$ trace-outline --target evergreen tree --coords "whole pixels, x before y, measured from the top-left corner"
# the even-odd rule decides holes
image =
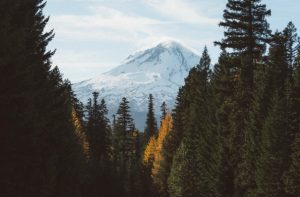
[[[135,129],[131,134],[130,136],[132,143],[132,153],[131,157],[129,161],[129,176],[128,183],[125,183],[125,188],[126,190],[126,185],[128,185],[127,187],[129,188],[127,192],[129,197],[134,196],[138,197],[149,196],[149,193],[146,193],[145,190],[149,189],[144,187],[144,183],[142,181],[144,180],[143,167],[141,161],[141,150],[140,135],[139,131]]]
[[[108,112],[106,106],[105,102],[103,99],[100,104],[98,101],[99,93],[95,92],[93,92],[93,98],[90,103],[89,101],[87,120],[87,128],[88,136],[90,144],[91,154],[92,159],[98,164],[96,165],[103,165],[103,163],[101,163],[109,160],[110,150],[111,145],[110,142],[111,137],[110,136],[109,120],[106,116]]]
[[[287,196],[284,189],[283,176],[284,172],[287,168],[289,163],[289,145],[287,114],[287,110],[285,98],[280,98],[278,93],[273,96],[272,102],[272,106],[267,118],[265,122],[262,130],[262,134],[261,151],[259,159],[257,161],[257,166],[256,179],[257,187],[256,196],[276,197]]]
[[[102,99],[100,104],[98,100],[99,94],[98,92],[93,92],[93,98],[89,100],[87,107],[87,127],[86,125],[88,140],[89,138],[90,152],[90,161],[89,159],[91,174],[91,178],[89,186],[89,196],[98,196],[101,194],[105,196],[109,196],[112,193],[111,188],[112,188],[111,177],[111,132],[108,118],[106,117],[108,112],[106,106],[105,101]],[[96,184],[100,184],[104,187],[99,188]]]
[[[287,50],[286,46],[287,38],[281,32],[276,32],[272,37],[270,44],[271,45],[269,57],[266,63],[265,63],[256,70],[254,92],[254,97],[250,108],[249,119],[246,125],[245,134],[245,143],[242,149],[243,155],[242,161],[239,167],[241,168],[239,177],[245,196],[256,196],[257,187],[259,186],[256,180],[255,182],[255,177],[259,170],[261,170],[257,163],[257,161],[261,159],[262,140],[264,133],[263,126],[269,113],[271,100],[275,91],[276,92],[286,99],[287,104],[289,101],[288,84],[290,84],[288,60],[287,57]],[[289,140],[288,134],[286,144]],[[290,130],[287,126],[286,131]],[[288,154],[289,150],[285,152]],[[289,117],[288,113],[285,114]],[[289,105],[285,106],[289,108]],[[286,119],[287,123],[288,119]]]
[[[291,94],[292,80],[291,78],[292,68],[289,64],[290,60],[289,53],[288,43],[290,39],[286,33],[276,32],[272,37],[267,69],[265,69],[265,74],[262,75],[260,83],[257,83],[256,99],[253,103],[254,109],[251,117],[250,130],[249,134],[252,140],[247,144],[253,144],[249,148],[252,152],[252,156],[248,159],[248,163],[253,163],[256,165],[252,169],[254,171],[256,182],[252,186],[251,196],[262,195],[278,196],[285,195],[282,179],[283,174],[289,164],[290,149],[289,145],[291,142],[291,129],[292,125],[290,121],[292,116],[290,111],[291,109]],[[272,169],[277,171],[271,174],[269,174]],[[281,146],[281,150],[277,150],[275,147]],[[270,184],[267,186],[264,184]]]
[[[188,76],[185,80],[185,85],[179,89],[178,94],[176,100],[176,106],[174,110],[172,115],[173,119],[173,126],[172,131],[168,133],[165,139],[163,144],[162,153],[164,160],[161,164],[160,168],[162,173],[160,173],[161,179],[165,180],[164,183],[167,184],[166,181],[169,177],[174,156],[182,140],[185,130],[184,128],[186,119],[188,119],[189,112],[190,106],[191,101],[195,98],[196,86],[193,85],[196,77],[194,72],[197,68],[193,68]],[[160,191],[161,196],[169,196],[169,192],[167,187]]]
[[[75,111],[77,115],[81,122],[84,122],[84,117],[85,107],[83,103],[78,99],[76,94],[73,91],[71,87],[71,82],[67,80],[66,81],[67,85],[68,83],[70,95],[73,105]],[[53,69],[57,69],[59,68],[55,68]]]
[[[216,44],[220,45],[222,49],[230,48],[234,50],[239,54],[244,53],[248,53],[254,56],[252,58],[258,57],[265,49],[265,44],[270,34],[269,26],[266,20],[266,17],[271,15],[271,10],[267,10],[266,5],[260,3],[262,0],[228,0],[223,16],[224,20],[219,25],[225,28],[226,30],[224,33],[225,38],[220,42],[216,42]]]
[[[84,155],[87,161],[90,157],[90,146],[85,128],[84,127],[84,119],[83,121],[84,114],[83,109],[84,111],[83,103],[82,103],[78,100],[74,94],[71,89],[71,86],[69,86],[70,90],[69,89],[71,96],[73,105],[72,112],[72,121],[74,125],[75,129],[75,133],[79,140],[83,150]]]
[[[164,101],[160,107],[161,112],[160,123],[161,124],[166,115],[168,111],[166,102]]]
[[[181,188],[182,194],[184,196],[208,196],[206,195],[214,196],[218,195],[218,191],[215,190],[217,183],[217,175],[218,171],[215,167],[218,165],[216,161],[218,156],[216,153],[218,147],[216,146],[217,134],[215,133],[215,129],[212,123],[214,120],[214,111],[213,102],[209,103],[213,97],[212,98],[211,89],[209,84],[210,70],[209,72],[210,60],[206,48],[205,48],[199,64],[196,68],[192,69],[188,78],[191,77],[191,82],[190,86],[195,89],[194,93],[194,97],[191,101],[189,111],[184,122],[184,129],[185,131],[182,143],[184,143],[185,151],[185,156],[184,161],[172,165],[172,168],[182,171],[189,180],[178,180],[178,183],[183,183],[183,185],[176,185],[173,183],[168,187]],[[182,179],[180,176],[176,179]],[[180,168],[176,165],[182,166]]]
[[[300,166],[299,160],[300,144],[300,132],[299,134],[300,128],[300,93],[300,49],[298,49],[297,57],[295,59],[294,65],[295,71],[293,77],[294,75],[294,84],[291,96],[293,119],[290,123],[293,126],[291,127],[293,140],[291,144],[291,157],[290,155],[291,163],[289,167],[289,168],[285,174],[285,188],[288,193],[292,195],[291,196],[295,197],[299,194],[300,190],[300,184],[299,180]]]
[[[189,177],[187,177],[186,172],[182,170],[184,165],[185,160],[186,162],[185,153],[185,146],[184,142],[182,142],[177,150],[172,163],[170,175],[168,179],[168,185],[170,196],[171,197],[180,197],[184,196],[184,190],[183,188],[184,184],[190,183],[189,182]]]
[[[253,84],[253,80],[254,70],[256,66],[256,62],[260,59],[266,48],[266,42],[268,41],[270,33],[269,26],[266,20],[266,17],[271,15],[271,11],[266,9],[266,5],[260,3],[262,0],[228,0],[226,7],[223,14],[224,20],[219,25],[226,29],[224,33],[225,38],[220,42],[214,42],[218,45],[223,49],[232,49],[232,54],[242,57],[242,64],[240,68],[240,72],[243,88],[246,88],[247,91],[251,91]]]
[[[162,152],[162,153],[164,160],[161,164],[160,169],[160,176],[163,181],[164,179],[164,184],[167,185],[167,181],[170,174],[171,166],[172,166],[173,158],[181,142],[183,134],[183,123],[184,115],[186,108],[186,104],[183,97],[184,93],[184,88],[180,88],[176,100],[176,106],[173,112],[173,124],[172,131],[167,134],[163,143]],[[165,196],[169,196],[169,190],[167,186],[160,191],[160,195]]]
[[[146,122],[145,134],[146,140],[145,139],[146,143],[150,137],[155,135],[157,132],[157,123],[155,117],[153,106],[153,98],[152,94],[149,94],[149,97],[148,110]]]
[[[225,38],[220,42],[214,42],[224,50],[229,49],[231,60],[232,61],[230,66],[235,73],[234,80],[234,91],[231,98],[231,111],[228,118],[231,139],[230,146],[236,148],[231,154],[231,164],[233,172],[232,177],[235,196],[245,196],[248,190],[246,185],[250,184],[248,180],[251,179],[253,184],[253,175],[249,167],[246,155],[251,151],[247,145],[247,139],[254,134],[248,134],[246,129],[249,121],[249,113],[251,106],[255,84],[254,81],[255,73],[258,68],[265,65],[261,64],[262,58],[266,48],[266,44],[269,40],[271,32],[269,29],[269,25],[266,20],[266,17],[271,15],[271,11],[266,9],[266,5],[261,4],[261,0],[229,0],[224,11],[224,20],[219,25],[225,28],[224,36]]]
[[[126,195],[130,196],[130,193],[134,191],[132,191],[133,184],[132,177],[132,168],[134,167],[135,155],[136,157],[135,150],[136,131],[135,129],[133,119],[131,118],[130,111],[129,103],[125,97],[124,97],[120,103],[119,108],[117,112],[115,133],[114,156],[117,164],[116,168],[122,180],[121,181],[126,192]]]
[[[293,68],[295,60],[295,56],[297,55],[298,45],[298,39],[299,39],[297,34],[297,30],[295,26],[292,22],[289,22],[287,26],[283,31],[283,34],[286,39],[286,44],[285,42],[287,53],[287,60],[289,67],[289,68],[291,72],[288,74],[292,75]]]
[[[224,50],[219,59],[218,64],[215,65],[213,74],[212,75],[212,87],[217,109],[216,110],[216,127],[218,135],[218,139],[216,143],[218,143],[218,151],[220,156],[217,160],[217,165],[223,169],[218,174],[219,183],[216,188],[221,196],[228,197],[233,196],[235,191],[234,176],[237,163],[234,157],[235,147],[233,143],[234,141],[234,136],[232,132],[230,123],[229,118],[232,113],[233,103],[233,99],[235,83],[235,77],[236,73],[232,65],[232,58]]]
[[[0,85],[1,94],[0,99],[1,137],[1,155],[5,156],[0,168],[1,184],[3,188],[1,196],[78,196],[82,194],[84,158],[83,151],[78,138],[75,133],[75,129],[72,118],[72,102],[68,92],[69,86],[63,81],[58,69],[51,69],[51,58],[55,51],[47,51],[47,46],[53,37],[53,31],[45,32],[45,27],[49,19],[42,14],[45,4],[42,0],[14,1],[2,0],[0,4],[0,66],[1,70]]]
[[[238,166],[239,170],[238,181],[243,189],[244,196],[255,196],[256,187],[255,176],[256,166],[256,162],[259,156],[259,145],[261,142],[261,132],[263,125],[265,119],[268,113],[270,105],[271,100],[270,95],[272,95],[271,82],[272,84],[271,77],[270,66],[265,65],[257,69],[255,76],[254,97],[251,103],[251,106],[249,112],[249,119],[246,123],[245,134],[245,142],[242,147],[242,159]]]

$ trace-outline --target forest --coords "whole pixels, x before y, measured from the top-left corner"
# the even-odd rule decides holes
[[[222,49],[217,65],[211,65],[211,59],[206,46],[197,65],[191,69],[185,80],[185,85],[179,89],[174,110],[168,108],[164,102],[161,106],[161,119],[156,120],[153,108],[153,95],[149,95],[146,126],[144,131],[137,130],[130,112],[130,101],[125,97],[120,101],[119,108],[112,121],[110,121],[106,104],[98,92],[94,92],[87,103],[80,102],[73,91],[71,82],[63,78],[58,68],[53,66],[50,58],[56,53],[46,48],[54,37],[54,30],[45,32],[49,18],[42,12],[47,3],[43,0],[0,0],[0,154],[2,158],[0,164],[0,196],[7,197],[122,197],[300,197],[300,42],[295,25],[290,21],[284,29],[271,32],[267,19],[272,13],[261,0],[229,0],[224,7],[223,19],[218,25],[225,30],[223,39],[214,43]]]

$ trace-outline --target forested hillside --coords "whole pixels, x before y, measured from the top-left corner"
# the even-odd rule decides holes
[[[58,68],[52,65],[51,58],[56,52],[47,50],[48,45],[54,37],[54,31],[44,32],[49,19],[42,14],[46,3],[42,0],[0,0],[0,153],[2,157],[0,164],[0,196],[7,197],[34,196],[61,197],[215,197],[300,197],[300,42],[295,25],[290,21],[284,29],[271,32],[267,19],[272,13],[261,0],[228,0],[220,26],[224,31],[223,39],[214,43],[222,49],[217,65],[212,65],[208,50],[205,46],[198,64],[191,69],[185,83],[178,91],[175,109],[169,109],[165,102],[161,104],[161,120],[155,120],[153,94],[149,94],[147,119],[144,131],[139,131],[136,127],[130,111],[130,101],[125,97],[120,101],[118,111],[110,122],[105,101],[98,92],[93,92],[87,103],[81,103],[76,97],[68,80],[64,80]]]

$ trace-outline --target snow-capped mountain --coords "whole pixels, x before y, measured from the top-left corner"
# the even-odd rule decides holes
[[[170,108],[174,107],[175,101],[179,87],[183,85],[185,77],[187,76],[190,69],[198,63],[200,58],[194,50],[179,43],[174,41],[168,41],[158,44],[157,46],[144,50],[139,51],[130,56],[119,66],[110,71],[91,79],[74,84],[73,88],[79,99],[85,103],[91,96],[93,91],[97,91],[100,93],[100,97],[105,99],[111,116],[114,112],[115,114],[122,97],[126,97],[130,103],[131,110],[132,114],[135,119],[136,125],[140,130],[144,128],[147,110],[148,98],[150,92],[154,98],[154,105],[156,113],[159,114],[159,108],[164,100]]]

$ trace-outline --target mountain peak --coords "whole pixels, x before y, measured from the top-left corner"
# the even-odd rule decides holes
[[[151,65],[156,65],[160,63],[162,59],[167,59],[171,58],[172,59],[176,59],[184,64],[186,58],[188,59],[192,57],[192,58],[197,57],[198,59],[198,53],[196,50],[189,47],[177,41],[173,40],[166,40],[146,49],[140,50],[128,56],[122,63],[122,65],[133,64],[131,63],[136,63],[140,65],[145,63],[147,62],[153,64]],[[170,57],[165,57],[168,56]]]
[[[199,53],[196,49],[192,48],[189,46],[179,41],[175,40],[165,40],[165,41],[158,43],[155,47],[159,48],[172,49],[178,49],[183,50],[190,51],[195,54],[199,54]]]
[[[172,48],[174,48],[179,47],[184,48],[183,44],[179,43],[178,41],[172,40],[168,40],[163,42],[162,42],[158,44],[157,43],[157,47]]]
[[[189,70],[199,62],[200,57],[187,47],[176,41],[166,41],[156,45],[156,46],[137,52],[127,58],[122,64],[106,73],[102,74],[97,77],[74,85],[73,88],[81,101],[86,102],[91,95],[93,91],[100,92],[101,97],[106,100],[110,113],[115,113],[121,98],[125,96],[130,102],[131,111],[136,114],[135,118],[141,118],[143,115],[143,120],[139,121],[140,125],[144,125],[147,110],[148,96],[151,92],[155,99],[154,103],[156,112],[157,113],[162,102],[166,102],[171,109],[174,106],[178,88],[184,84],[184,79],[188,74]]]

